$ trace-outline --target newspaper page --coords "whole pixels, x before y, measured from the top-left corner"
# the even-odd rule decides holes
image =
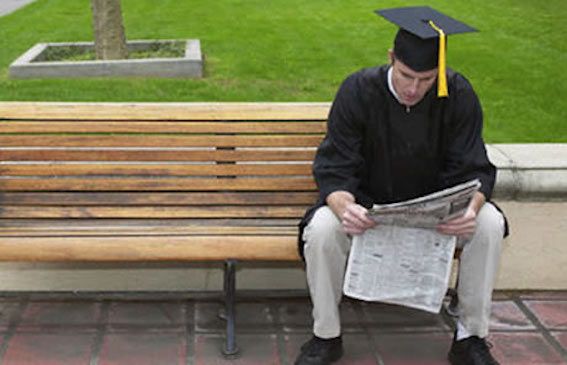
[[[345,276],[343,291],[347,296],[368,301],[377,301],[402,305],[435,313],[440,311],[448,285],[457,237],[440,234],[435,229],[437,224],[464,214],[474,194],[480,186],[479,180],[473,180],[426,196],[399,203],[373,206],[369,211],[370,216],[379,223],[376,227],[368,230],[364,234],[354,236]]]

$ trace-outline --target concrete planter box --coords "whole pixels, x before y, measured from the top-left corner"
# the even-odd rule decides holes
[[[73,78],[96,77],[154,77],[177,78],[201,78],[203,74],[203,64],[199,40],[185,40],[185,56],[180,58],[154,58],[101,61],[97,60],[89,61],[45,61],[45,51],[51,47],[76,47],[88,50],[94,50],[94,42],[55,43],[39,43],[31,48],[9,66],[9,77],[17,79],[46,78]],[[127,41],[128,51],[140,51],[147,50],[158,44],[179,42],[174,40],[140,40],[136,41]]]

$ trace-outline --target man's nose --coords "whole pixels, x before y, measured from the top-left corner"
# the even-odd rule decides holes
[[[409,92],[412,94],[418,93],[417,92],[419,84],[419,80],[417,79],[413,79],[409,87]]]

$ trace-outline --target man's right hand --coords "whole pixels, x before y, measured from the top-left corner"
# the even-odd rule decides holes
[[[366,230],[375,226],[377,223],[368,216],[368,210],[355,202],[354,196],[349,191],[335,191],[327,196],[326,200],[327,204],[334,213],[341,221],[343,227],[346,233],[356,235],[361,234]]]

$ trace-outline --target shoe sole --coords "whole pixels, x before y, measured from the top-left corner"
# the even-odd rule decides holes
[[[342,350],[341,353],[339,353],[331,358],[328,359],[328,363],[325,364],[331,364],[336,362],[341,359],[343,355]],[[293,363],[295,364],[298,362]]]
[[[344,350],[342,346],[341,347],[333,356],[328,359],[328,364],[334,363],[335,362],[342,358],[344,354]],[[297,359],[296,361],[294,364],[298,363],[297,362]]]

